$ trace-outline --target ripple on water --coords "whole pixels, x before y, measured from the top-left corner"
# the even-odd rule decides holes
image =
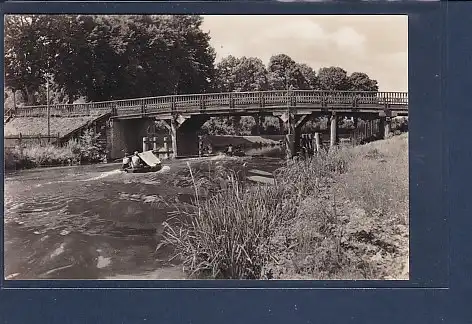
[[[64,252],[65,250],[65,243],[61,243],[60,246],[53,251],[50,256],[52,258],[54,258],[58,256]]]

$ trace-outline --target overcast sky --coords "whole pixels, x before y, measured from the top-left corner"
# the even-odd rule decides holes
[[[217,62],[227,55],[260,57],[266,65],[270,57],[275,54],[286,54],[299,63],[306,63],[317,70],[321,67],[339,66],[345,69],[349,74],[353,72],[364,72],[379,82],[379,91],[408,91],[408,29],[407,16],[356,16],[352,15],[340,16],[242,16],[226,16],[204,16],[203,30],[210,31],[211,42],[217,53]]]

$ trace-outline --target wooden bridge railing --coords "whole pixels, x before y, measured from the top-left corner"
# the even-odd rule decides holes
[[[363,107],[373,109],[382,109],[387,106],[398,107],[403,110],[408,110],[408,92],[363,92],[341,91],[297,90],[276,90],[272,91],[238,92],[222,93],[176,95],[131,99],[75,104],[66,104],[50,105],[50,114],[60,116],[70,116],[111,113],[116,116],[122,116],[140,114],[155,114],[182,110],[189,111],[200,111],[205,110],[214,111],[231,109],[278,108],[282,106],[302,106],[315,105],[328,108],[345,107]],[[47,114],[47,105],[31,106],[17,107],[15,116],[43,116]]]

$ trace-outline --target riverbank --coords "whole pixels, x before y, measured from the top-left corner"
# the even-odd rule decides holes
[[[198,198],[193,207],[178,211],[180,220],[169,220],[165,225],[165,243],[173,245],[188,277],[231,279],[408,279],[409,230],[408,209],[408,133],[391,138],[352,148],[344,148],[303,161],[292,161],[274,174],[275,185],[250,186],[238,180],[242,172],[225,174],[225,188],[206,197],[200,192],[208,192],[196,176],[191,175]]]
[[[4,155],[4,167],[6,171],[29,169],[43,167],[52,167],[99,163],[103,162],[104,158],[100,148],[93,143],[89,143],[81,141],[74,141],[74,140],[61,147],[50,144],[46,145],[38,145],[32,144],[21,147],[5,148]]]

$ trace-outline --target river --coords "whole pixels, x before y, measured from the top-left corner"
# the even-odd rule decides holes
[[[248,150],[250,156],[239,158],[219,157],[185,160],[163,161],[164,168],[157,173],[139,174],[126,174],[119,170],[120,165],[114,164],[36,169],[5,174],[4,250],[5,277],[9,279],[185,279],[178,263],[168,262],[172,252],[169,247],[156,250],[162,238],[163,223],[178,205],[191,203],[193,189],[189,181],[188,161],[196,172],[208,170],[209,165],[214,168],[218,165],[231,169],[237,168],[244,164],[247,170],[272,172],[282,165],[282,160],[270,156],[276,156],[280,153],[274,148]]]

